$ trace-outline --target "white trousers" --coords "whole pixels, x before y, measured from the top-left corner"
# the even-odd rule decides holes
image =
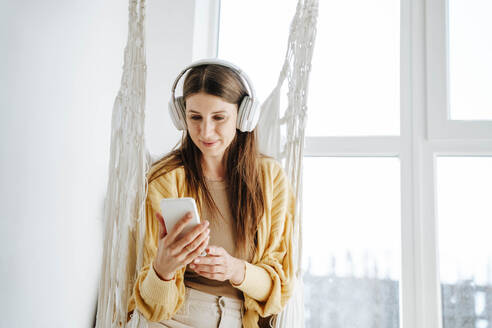
[[[158,322],[149,322],[149,328],[232,328],[242,328],[243,301],[238,299],[222,296],[217,296],[186,287],[186,294],[184,303],[173,317],[169,320],[165,320]]]

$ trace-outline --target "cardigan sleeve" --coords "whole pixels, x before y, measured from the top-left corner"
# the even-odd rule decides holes
[[[156,273],[153,266],[153,261],[157,253],[159,228],[159,223],[155,217],[155,213],[160,210],[160,200],[163,198],[173,198],[178,197],[177,189],[175,183],[171,174],[167,174],[153,181],[149,184],[145,207],[146,211],[146,230],[144,242],[144,252],[143,265],[138,274],[133,288],[128,310],[129,313],[136,308],[140,311],[147,320],[156,322],[169,319],[177,312],[179,308],[184,302],[185,293],[184,278],[184,267],[176,272],[175,276],[172,280],[168,281],[161,280]]]
[[[271,194],[269,212],[266,216],[269,220],[268,234],[265,245],[258,245],[264,247],[261,257],[254,263],[246,265],[246,272],[244,281],[240,285],[234,286],[244,292],[245,299],[245,305],[248,310],[253,310],[263,317],[280,313],[290,297],[293,289],[294,267],[292,255],[293,222],[295,211],[295,202],[292,190],[285,174],[280,165],[275,162],[269,168],[267,175],[270,181],[270,188],[266,192]]]

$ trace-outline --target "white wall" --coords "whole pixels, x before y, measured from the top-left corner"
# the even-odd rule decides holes
[[[20,0],[0,2],[0,230],[0,326],[5,327],[90,327],[94,316],[102,250],[102,210],[107,180],[112,105],[120,84],[123,50],[126,42],[128,1]],[[179,69],[191,61],[194,0],[180,1],[149,1],[147,13],[147,50],[148,68],[146,133],[148,149],[154,154],[166,153],[178,140],[178,134],[170,124],[166,108],[172,82]]]

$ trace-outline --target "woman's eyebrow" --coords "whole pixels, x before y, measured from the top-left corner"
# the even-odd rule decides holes
[[[222,111],[217,111],[210,113],[213,114],[217,114],[228,113],[224,110],[220,110]],[[193,110],[189,110],[188,112],[190,113],[197,114],[201,114],[200,112]]]

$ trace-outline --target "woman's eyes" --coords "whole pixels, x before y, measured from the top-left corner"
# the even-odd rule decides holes
[[[190,116],[191,120],[197,121],[202,119],[202,117],[197,115]],[[214,116],[213,119],[217,121],[220,121],[224,119],[226,117],[222,116]]]

